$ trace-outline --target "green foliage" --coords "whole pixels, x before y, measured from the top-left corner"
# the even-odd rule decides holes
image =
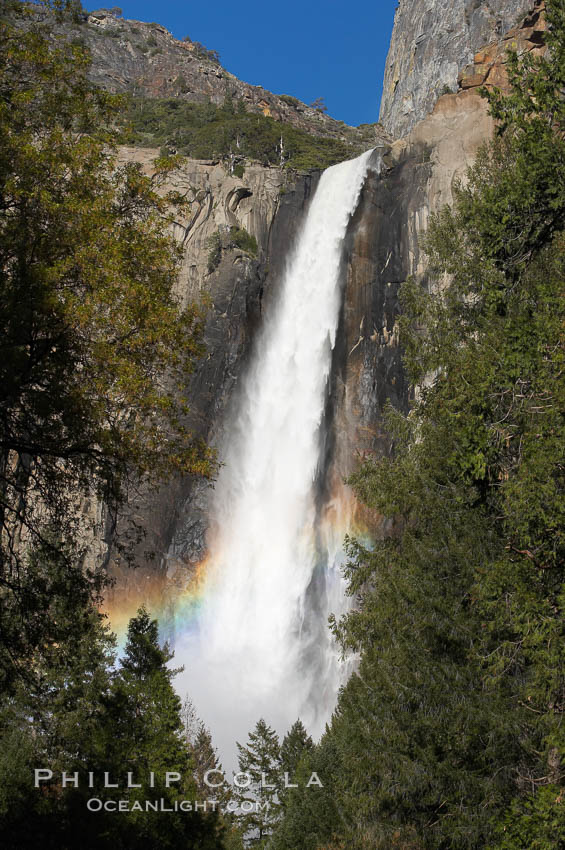
[[[550,51],[548,56],[519,55],[510,52],[507,66],[512,92],[507,98],[497,90],[483,92],[490,104],[492,114],[500,123],[499,131],[500,147],[493,145],[493,154],[504,157],[505,168],[498,170],[500,183],[493,181],[473,196],[463,195],[461,206],[469,205],[469,212],[480,224],[480,233],[486,252],[502,267],[510,272],[548,242],[554,232],[563,229],[565,204],[564,174],[565,150],[565,104],[561,95],[565,82],[565,8],[561,0],[555,0],[547,4],[546,16],[549,27],[546,40]],[[502,191],[506,201],[503,209],[498,194]],[[480,166],[475,178],[481,180]]]
[[[207,269],[211,275],[219,265],[221,260],[222,244],[221,234],[220,231],[215,231],[209,238],[207,247],[208,247]]]
[[[74,540],[89,533],[77,515],[81,498],[102,498],[111,512],[125,499],[131,478],[155,482],[174,471],[209,473],[209,452],[183,425],[187,407],[184,386],[201,352],[202,310],[193,303],[182,310],[173,293],[181,255],[169,232],[177,199],[162,189],[177,160],[169,158],[157,160],[153,178],[131,163],[118,167],[114,152],[120,138],[112,129],[121,101],[89,85],[87,56],[77,45],[51,44],[45,31],[34,29],[33,20],[25,30],[0,22],[0,273],[2,360],[0,367],[0,603],[15,617],[14,605],[35,605],[35,600],[23,597],[36,583],[50,583],[41,572],[35,579],[24,564],[26,547],[72,553]],[[69,555],[69,576],[80,558]],[[18,6],[13,13],[27,15],[26,7]],[[63,589],[54,575],[52,588]],[[62,15],[68,5],[56,6]]]
[[[327,112],[327,107],[325,101],[323,97],[317,97],[310,105],[310,107],[316,109],[316,110],[324,113]]]
[[[361,653],[360,667],[342,692],[331,732],[341,754],[339,800],[346,822],[345,833],[354,847],[412,846],[469,848],[483,846],[489,832],[489,815],[509,797],[510,763],[520,757],[517,718],[506,714],[506,703],[482,672],[472,650],[481,643],[481,624],[474,615],[470,597],[475,574],[484,570],[501,549],[482,510],[472,511],[477,495],[443,471],[448,430],[420,431],[417,425],[407,428],[399,421],[397,458],[365,465],[352,482],[373,509],[396,518],[402,531],[377,543],[369,550],[357,543],[350,543],[347,575],[350,593],[358,597],[358,607],[335,628],[344,646]]]
[[[37,653],[41,652],[43,656],[58,652],[69,652],[80,641],[85,617],[75,615],[77,607],[87,609],[92,601],[99,603],[106,577],[100,572],[83,566],[84,549],[62,544],[59,536],[53,532],[45,535],[45,539],[22,559],[19,575],[12,577],[12,583],[0,588],[0,692],[7,698],[24,681],[34,682]]]
[[[41,842],[47,847],[72,847],[80,830],[93,817],[88,815],[80,790],[70,788],[63,792],[59,781],[40,790],[33,787],[34,768],[48,768],[58,773],[63,770],[80,771],[110,769],[113,765],[111,753],[106,750],[108,731],[104,730],[104,714],[103,699],[109,694],[113,641],[103,626],[99,615],[78,599],[73,611],[69,602],[66,611],[59,610],[59,616],[67,616],[68,622],[58,624],[61,632],[67,631],[67,642],[58,647],[48,646],[38,648],[34,654],[31,672],[8,697],[4,692],[0,705],[0,750],[4,755],[0,767],[2,786],[0,793],[0,830],[7,845],[27,850]],[[103,814],[98,823],[88,825],[102,831],[109,825]],[[94,837],[85,837],[83,847],[95,847]]]
[[[151,620],[145,608],[141,607],[138,612],[136,617],[129,622],[127,641],[121,665],[123,670],[136,679],[143,679],[151,675],[154,671],[159,670],[167,673],[166,664],[172,657],[165,646],[163,650],[158,643],[158,626],[157,621]]]
[[[314,747],[312,739],[308,734],[302,722],[298,718],[283,739],[280,750],[280,768],[283,778],[287,778],[290,784],[298,784],[297,780],[308,781],[304,777],[305,763],[309,764],[308,758]],[[279,796],[282,806],[286,809],[294,789],[284,787],[284,782],[279,791]],[[297,795],[301,797],[301,791]]]
[[[170,669],[167,665],[173,656],[166,644],[161,648],[158,641],[158,628],[156,620],[151,620],[146,610],[142,607],[129,624],[124,657],[117,675],[112,683],[112,688],[106,704],[108,718],[113,730],[114,749],[120,751],[120,760],[139,776],[149,777],[149,770],[163,775],[167,770],[180,772],[189,786],[176,786],[177,790],[191,793],[194,789],[190,775],[190,755],[184,739],[181,715],[181,702],[172,685],[172,679],[178,671]],[[149,792],[146,785],[144,792]]]
[[[195,56],[199,59],[209,61],[216,65],[220,65],[220,54],[215,50],[206,48],[205,46],[198,42],[192,42]],[[187,36],[184,40],[191,42]]]
[[[341,808],[338,794],[340,778],[340,754],[331,735],[325,734],[318,745],[313,748],[306,746],[298,763],[293,782],[299,787],[290,789],[284,795],[284,816],[276,827],[271,840],[272,850],[316,850],[319,846],[331,850],[343,846],[337,836],[343,834],[346,822],[344,813]],[[322,787],[315,785],[307,786],[312,772],[316,772],[322,783]]]
[[[524,848],[531,850],[559,850],[563,845],[563,837],[565,833],[565,808],[563,804],[563,785],[550,784],[542,786],[535,794],[528,795],[526,799],[514,804],[499,828],[495,847],[499,850],[518,850]]]
[[[240,827],[247,841],[263,847],[280,816],[280,803],[277,790],[279,784],[280,756],[280,747],[276,732],[261,718],[256,725],[254,731],[250,732],[246,747],[237,742],[239,771],[247,774],[252,779],[250,786],[239,790],[240,803],[247,801],[255,805],[252,811],[238,815]]]
[[[184,740],[179,699],[171,684],[174,673],[166,666],[172,655],[158,644],[157,625],[142,609],[129,624],[126,661],[115,671],[112,637],[103,626],[100,615],[77,599],[73,611],[66,612],[69,619],[74,618],[75,641],[37,652],[34,658],[34,676],[0,704],[0,772],[3,782],[0,792],[0,826],[6,845],[23,850],[37,846],[72,850],[76,847],[126,850],[137,846],[149,849],[182,847],[206,850],[222,847],[218,816],[196,812],[135,812],[135,801],[162,799],[170,810],[176,801],[195,799],[196,787],[192,777],[192,755]],[[103,812],[88,812],[87,799],[113,800],[126,799],[130,810],[117,816]],[[33,769],[47,767],[55,773],[52,780],[38,789],[33,787]],[[182,780],[167,788],[164,771],[179,771]],[[78,771],[79,786],[61,784],[62,770],[71,776]],[[105,772],[120,788],[104,788]],[[128,772],[139,787],[125,787]],[[94,788],[88,788],[88,772],[95,774]],[[154,771],[154,783],[150,782],[149,771]]]
[[[239,155],[270,165],[280,165],[280,140],[282,135],[286,158],[285,165],[300,170],[322,169],[355,155],[356,149],[350,143],[331,138],[315,137],[300,129],[264,116],[235,109],[232,99],[228,96],[223,106],[218,107],[211,103],[199,104],[176,99],[131,99],[124,119],[131,129],[130,139],[134,144],[151,147],[171,146],[181,154],[198,159],[225,158],[237,148]]]
[[[300,105],[299,99],[289,95],[283,94],[279,95],[279,99],[286,104],[290,106],[296,107]]]
[[[219,230],[216,231],[209,237],[207,245],[208,249],[207,266],[209,274],[213,273],[218,267],[221,261],[222,251],[232,248],[237,248],[255,257],[257,256],[258,247],[256,238],[250,234],[245,229],[234,226],[231,226],[228,232],[224,234]]]
[[[115,791],[85,788],[85,773],[110,771],[124,780],[123,770],[183,768],[188,781],[180,790],[142,788],[150,800],[158,790],[168,801],[192,790],[190,753],[180,738],[179,704],[171,684],[166,651],[158,648],[156,626],[143,613],[132,625],[125,666],[117,673],[113,670],[113,641],[96,610],[106,578],[85,563],[91,531],[85,499],[103,499],[112,514],[126,497],[130,480],[156,481],[176,470],[209,473],[208,451],[190,436],[182,422],[187,409],[182,389],[200,352],[201,310],[193,304],[183,311],[172,294],[181,255],[168,233],[175,201],[162,187],[177,160],[161,158],[151,179],[134,165],[117,165],[114,148],[121,137],[111,129],[121,102],[91,87],[87,78],[89,59],[79,45],[51,44],[47,33],[30,27],[16,29],[4,19],[0,24],[0,273],[2,352],[0,375],[0,715],[0,828],[5,845],[25,850],[40,845],[46,848],[221,847],[216,820],[195,813],[155,814],[155,818],[87,812],[87,797],[111,798]],[[57,778],[40,790],[31,786],[35,767],[51,768]],[[83,786],[62,788],[59,774],[81,772]],[[58,19],[73,11],[74,4],[54,4]],[[23,4],[13,4],[12,14],[29,14]]]
[[[70,22],[74,24],[79,24],[84,22],[88,14],[79,0],[39,0],[38,5],[47,9],[53,13],[57,22]],[[17,3],[9,3],[5,5],[10,5],[21,13],[21,5],[18,1]],[[20,5],[20,9],[16,8]]]
[[[223,835],[226,850],[243,850],[243,836],[234,812],[237,807],[237,801],[232,784],[224,780],[222,785],[221,776],[224,772],[209,730],[198,716],[190,699],[186,697],[181,710],[181,718],[183,726],[183,737],[189,749],[194,770],[194,777],[200,800],[215,799],[219,807],[218,822]],[[209,775],[208,780],[216,786],[212,790],[206,782],[207,771],[217,771]]]
[[[258,248],[256,238],[247,232],[245,229],[231,226],[229,235],[230,245],[238,248],[256,257]]]
[[[281,745],[280,754],[281,771],[288,773],[289,777],[292,778],[296,771],[300,761],[304,754],[312,750],[313,746],[312,738],[308,734],[301,720],[298,718],[289,731],[285,736]]]

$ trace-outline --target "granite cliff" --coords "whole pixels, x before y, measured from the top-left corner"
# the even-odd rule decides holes
[[[386,400],[406,411],[411,398],[402,365],[397,323],[399,312],[398,289],[410,274],[426,280],[426,266],[419,239],[432,213],[451,201],[454,181],[463,178],[481,143],[493,133],[493,122],[477,89],[483,84],[505,86],[506,49],[511,46],[522,51],[543,49],[543,3],[539,3],[519,26],[475,53],[472,64],[457,69],[456,92],[438,97],[429,113],[402,138],[392,143],[383,136],[377,144],[381,174],[370,172],[345,240],[343,270],[344,297],[328,402],[327,485],[340,481],[353,467],[359,454],[389,452],[391,440],[383,425],[382,412]],[[193,197],[190,220],[178,224],[177,234],[186,247],[178,293],[187,299],[207,290],[211,303],[206,329],[207,354],[191,382],[193,409],[190,423],[201,435],[218,444],[229,425],[229,410],[259,323],[280,280],[286,257],[308,205],[319,174],[293,174],[285,170],[248,163],[243,178],[234,177],[222,163],[188,161],[176,179],[176,186]],[[126,603],[130,609],[150,592],[172,600],[204,556],[210,486],[200,481],[171,481],[158,493],[146,494],[130,508],[147,534],[136,559],[142,568],[132,572],[114,563],[121,609]],[[233,226],[247,230],[257,241],[256,257],[234,246],[229,237]],[[219,233],[220,246],[218,266],[211,270],[208,262],[210,238]],[[122,156],[139,160],[149,170],[152,152],[127,148]],[[112,561],[112,527],[106,526],[107,561]]]
[[[350,228],[349,255],[344,311],[344,333],[341,365],[344,391],[339,407],[343,423],[341,431],[350,447],[344,454],[351,457],[352,450],[387,451],[388,441],[381,429],[380,411],[386,399],[407,410],[409,398],[401,363],[396,324],[399,307],[397,297],[399,284],[412,274],[426,283],[426,259],[422,250],[420,236],[425,232],[429,216],[451,202],[454,182],[463,179],[481,144],[493,135],[494,125],[485,100],[479,93],[479,87],[497,86],[504,89],[507,84],[506,67],[508,48],[523,52],[544,50],[544,3],[539,1],[519,25],[476,52],[472,62],[459,70],[455,82],[456,91],[440,95],[427,115],[415,123],[410,132],[384,149],[383,168],[379,178],[370,177],[364,189],[359,208]]]
[[[283,269],[288,248],[296,233],[318,175],[293,175],[281,169],[248,164],[243,178],[230,175],[222,163],[189,160],[175,175],[169,186],[191,198],[190,213],[185,220],[176,222],[175,235],[183,243],[184,257],[177,285],[177,293],[182,302],[204,297],[208,305],[204,336],[207,353],[198,365],[189,389],[191,408],[187,423],[193,431],[214,444],[221,442],[223,430],[229,427],[229,404],[247,358],[264,306]],[[150,585],[158,594],[184,584],[191,569],[204,557],[208,499],[212,490],[208,481],[188,479],[168,481],[158,492],[140,493],[129,503],[122,525],[132,518],[145,534],[134,558],[140,569],[133,571],[122,565],[113,544],[117,530],[111,517],[100,515],[105,529],[101,554],[118,580],[118,593],[121,600],[131,597],[136,603]],[[158,150],[125,148],[119,153],[123,160],[139,162],[149,174]],[[247,250],[237,246],[234,232],[251,236]]]
[[[380,115],[380,120],[386,130],[396,138],[405,135],[429,112],[441,94],[456,91],[459,72],[472,61],[474,53],[485,45],[497,41],[533,7],[533,0],[400,0],[396,12],[392,37],[386,65]]]

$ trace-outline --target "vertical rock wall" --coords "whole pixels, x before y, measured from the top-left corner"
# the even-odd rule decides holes
[[[386,130],[395,138],[406,135],[432,108],[438,97],[447,90],[456,91],[459,71],[472,61],[474,54],[479,48],[498,39],[535,5],[534,0],[399,0],[385,72],[380,120]]]
[[[419,123],[406,138],[381,151],[383,162],[380,176],[371,174],[365,184],[357,212],[350,225],[346,248],[346,280],[341,332],[336,357],[335,401],[337,409],[335,421],[336,462],[342,475],[350,473],[358,457],[367,454],[386,454],[390,449],[390,437],[383,422],[383,409],[387,401],[398,409],[407,411],[410,403],[409,389],[402,363],[402,354],[398,335],[399,287],[411,274],[425,282],[425,261],[420,242],[430,215],[451,201],[454,181],[463,177],[479,146],[493,131],[492,119],[488,116],[485,102],[473,89],[441,98],[431,115]]]
[[[257,327],[272,291],[276,289],[289,250],[318,175],[293,176],[278,168],[248,165],[242,178],[229,175],[222,163],[188,160],[181,170],[174,175],[168,188],[173,188],[191,200],[189,215],[175,225],[175,234],[185,249],[176,291],[183,304],[204,297],[207,301],[207,314],[204,332],[205,356],[198,362],[187,392],[191,408],[186,424],[196,435],[213,445],[221,443],[223,430],[229,427],[229,406],[250,352]],[[116,590],[108,596],[108,604],[134,608],[143,600],[174,596],[175,587],[184,587],[193,566],[204,558],[208,503],[212,484],[203,480],[178,477],[164,483],[157,491],[132,493],[117,529],[111,517],[106,517],[104,560],[116,581]],[[136,570],[122,562],[115,540],[127,534],[133,520],[143,537],[134,550]],[[256,239],[258,248],[256,257],[230,243],[230,227],[243,228]],[[125,148],[120,152],[123,161],[138,161],[149,174],[156,151]],[[221,247],[216,268],[209,270],[210,238],[219,239]]]

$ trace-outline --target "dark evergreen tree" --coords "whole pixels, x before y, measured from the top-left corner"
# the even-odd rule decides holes
[[[246,787],[236,791],[242,812],[239,816],[240,824],[247,841],[260,846],[264,846],[280,816],[281,805],[278,794],[280,783],[280,747],[277,733],[261,718],[256,725],[254,731],[250,732],[247,745],[243,746],[237,742],[239,771],[249,777],[250,781]],[[247,781],[241,776],[242,782]]]
[[[191,753],[197,787],[202,798],[211,797],[218,801],[222,814],[222,820],[224,824],[232,825],[233,820],[228,810],[228,804],[235,800],[231,784],[227,781],[216,749],[214,745],[211,733],[204,723],[198,716],[190,698],[186,696],[182,706],[181,715],[183,726],[183,735]],[[208,785],[205,778],[208,771],[212,772],[208,778]]]
[[[210,780],[215,784],[219,783],[220,779],[220,775],[223,771],[216,749],[213,745],[212,736],[208,729],[201,723],[197,733],[191,745],[191,750],[193,757],[199,787],[202,791],[210,789],[204,784],[203,779],[208,771],[215,771]],[[216,797],[223,797],[225,793],[222,788],[213,790]]]
[[[141,607],[136,616],[130,620],[122,663],[112,683],[111,691],[106,702],[105,732],[109,736],[108,749],[114,761],[116,775],[123,777],[129,772],[140,787],[128,790],[126,795],[131,805],[136,800],[163,799],[171,809],[176,802],[201,800],[194,777],[194,763],[191,751],[185,739],[181,710],[181,700],[173,688],[172,679],[178,671],[169,667],[173,655],[167,644],[159,645],[157,622]],[[218,812],[193,812],[160,812],[150,815],[135,813],[123,820],[121,839],[125,845],[137,831],[146,836],[149,846],[160,847],[214,848],[222,847]],[[177,774],[170,786],[166,780],[166,773]]]
[[[193,767],[183,735],[183,727],[181,717],[181,700],[173,688],[172,679],[178,671],[167,667],[173,656],[166,643],[162,648],[158,641],[158,622],[150,618],[146,609],[142,607],[130,622],[123,660],[113,683],[111,696],[108,702],[108,711],[113,717],[112,725],[114,741],[124,743],[121,757],[122,765],[141,775],[149,775],[150,771],[163,775],[167,771],[179,771],[186,778],[191,777]],[[193,792],[194,786],[191,780],[188,791]]]
[[[114,642],[96,611],[84,612],[80,598],[73,614],[82,621],[82,635],[75,626],[76,641],[55,649],[48,645],[34,657],[34,678],[24,680],[0,706],[0,780],[0,827],[6,843],[21,850],[38,846],[66,850],[103,848],[193,848],[197,850],[221,850],[224,828],[214,811],[143,811],[145,801],[162,801],[169,810],[180,800],[208,799],[197,794],[191,753],[183,741],[179,701],[170,682],[174,672],[166,667],[171,654],[158,646],[156,625],[143,610],[132,620],[128,637],[127,668],[116,671],[112,668]],[[87,810],[89,798],[105,801],[125,800],[129,810],[119,814]],[[50,769],[54,778],[37,789],[33,787],[34,768]],[[165,772],[178,772],[181,778],[167,787]],[[63,771],[72,778],[78,772],[78,788],[73,779],[65,786],[61,780]],[[105,773],[119,788],[104,787]],[[88,773],[94,774],[94,788],[88,788]],[[128,773],[139,788],[128,788]],[[143,810],[134,810],[137,801]]]
[[[340,754],[333,738],[326,733],[319,744],[312,748],[307,746],[304,750],[297,766],[293,784],[298,787],[288,789],[284,799],[284,816],[276,827],[269,846],[273,850],[315,850],[319,847],[335,850],[342,846],[340,837],[345,834],[347,823],[340,808],[338,793],[341,778],[340,763]],[[321,786],[316,782],[309,784],[314,772],[321,782]]]
[[[108,747],[109,733],[106,727],[105,701],[111,692],[114,640],[97,611],[85,599],[84,593],[58,595],[48,601],[60,635],[65,637],[58,646],[48,641],[35,649],[21,675],[2,696],[0,707],[0,830],[7,845],[25,850],[41,843],[46,848],[83,846],[87,848],[95,846],[95,838],[109,829],[109,817],[104,813],[90,814],[86,808],[87,797],[94,795],[85,786],[88,770],[100,775],[115,764]],[[52,770],[54,779],[40,788],[34,788],[34,772],[36,768]],[[63,581],[66,574],[66,562],[44,567]],[[65,789],[60,779],[64,770],[71,778],[77,771],[83,785],[75,788],[72,779]],[[93,829],[90,837],[80,837],[91,820]]]
[[[284,787],[284,777],[288,778],[288,784],[296,784],[295,780],[299,764],[304,755],[310,752],[314,747],[312,739],[308,734],[301,720],[297,719],[283,739],[280,751],[280,769],[283,776],[283,783],[281,784],[279,796],[282,806],[285,807],[289,794],[289,789]]]
[[[300,760],[305,752],[313,749],[313,742],[311,737],[307,732],[301,720],[297,719],[283,739],[280,751],[280,757],[281,769],[288,774],[291,779],[298,766]]]
[[[129,624],[125,649],[121,664],[122,673],[136,680],[143,680],[156,674],[160,674],[169,680],[173,674],[166,666],[173,656],[166,645],[162,648],[158,642],[158,624],[156,620],[151,620],[146,609],[142,607],[138,612],[136,617],[131,620]],[[180,713],[180,700],[179,702],[179,715]]]

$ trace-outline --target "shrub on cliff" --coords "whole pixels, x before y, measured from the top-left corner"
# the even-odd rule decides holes
[[[207,245],[208,249],[207,264],[208,273],[211,274],[217,269],[221,261],[222,253],[222,249],[231,248],[238,248],[254,257],[257,255],[258,245],[255,237],[250,234],[243,228],[231,226],[228,233],[222,239],[222,233],[218,230],[209,237]]]
[[[256,239],[243,228],[232,226],[230,229],[230,244],[256,257],[258,248]]]

